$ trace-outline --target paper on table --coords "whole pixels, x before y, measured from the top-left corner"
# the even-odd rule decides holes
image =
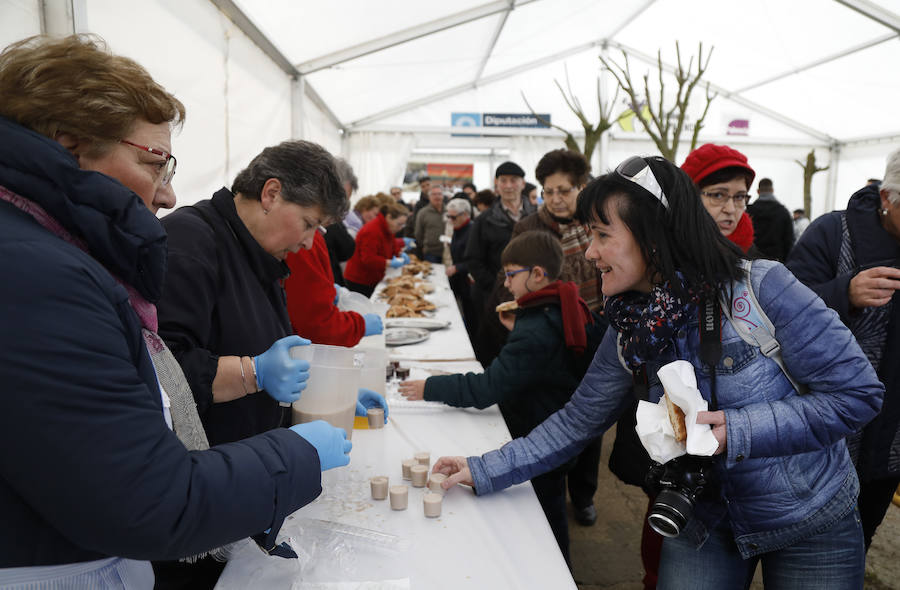
[[[684,412],[687,435],[686,443],[675,441],[674,432],[668,418],[665,399],[660,399],[657,404],[641,401],[638,406],[636,430],[641,441],[651,458],[659,463],[664,463],[685,453],[701,456],[711,456],[718,447],[718,443],[709,426],[704,424],[696,424],[697,412],[708,410],[708,405],[697,388],[693,366],[686,361],[679,360],[668,364],[660,368],[657,373],[667,395]]]

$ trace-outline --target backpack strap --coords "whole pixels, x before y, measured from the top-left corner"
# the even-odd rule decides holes
[[[751,275],[752,262],[745,259],[741,263],[744,276],[743,280],[732,281],[731,288],[731,302],[726,299],[727,294],[723,292],[720,302],[723,312],[736,331],[746,343],[759,348],[762,354],[776,363],[798,393],[802,394],[808,391],[807,387],[797,382],[790,373],[784,363],[780,344],[776,338],[774,326],[765,313],[758,301],[752,288]]]

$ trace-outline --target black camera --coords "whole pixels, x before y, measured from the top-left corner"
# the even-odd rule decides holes
[[[666,537],[674,537],[678,536],[692,516],[695,502],[703,493],[711,488],[713,469],[710,458],[684,455],[663,464],[653,463],[647,475],[647,486],[658,493],[649,513],[648,522],[655,531]]]

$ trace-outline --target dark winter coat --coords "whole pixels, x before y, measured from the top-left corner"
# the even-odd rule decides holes
[[[842,321],[853,330],[859,330],[853,320],[854,313],[849,304],[849,283],[858,271],[875,266],[900,266],[900,245],[881,225],[879,219],[880,199],[878,189],[868,185],[851,197],[846,210],[829,213],[814,220],[803,234],[791,254],[787,265],[797,278],[818,294],[828,306],[838,312]],[[877,376],[886,388],[882,410],[864,429],[857,466],[861,479],[866,480],[900,475],[900,365],[897,361],[900,357],[900,294],[895,292],[891,302],[887,337]],[[837,266],[842,240],[842,219],[844,215],[857,267],[853,273],[838,274]]]
[[[157,379],[141,334],[141,322],[128,303],[128,294],[111,272],[129,283],[151,302],[159,297],[166,263],[166,238],[161,225],[135,194],[104,174],[79,170],[76,160],[57,143],[0,117],[0,187],[37,203],[68,231],[85,242],[90,254],[59,238],[16,207],[0,200],[0,359],[0,516],[0,568],[64,564],[119,556],[137,559],[172,559],[196,554],[272,527],[273,539],[284,517],[315,498],[321,492],[318,457],[314,447],[292,432],[280,430],[203,452],[189,452],[165,423]]]
[[[483,293],[485,297],[490,294],[494,286],[496,277],[501,267],[500,260],[501,254],[510,239],[516,222],[507,214],[498,198],[491,207],[476,217],[469,238],[465,255],[469,270],[475,280],[477,286]],[[523,197],[522,202],[523,207],[522,214],[523,218],[535,212],[536,208],[532,205],[528,199]]]
[[[451,258],[456,269],[456,274],[449,278],[449,283],[453,292],[460,296],[469,297],[468,264],[465,258],[465,251],[469,235],[473,225],[471,220],[462,227],[454,230],[451,240],[450,248]]]
[[[169,234],[168,273],[164,292],[159,304],[160,334],[180,364],[192,388],[199,413],[211,445],[239,440],[281,426],[284,411],[274,399],[263,391],[223,403],[213,403],[212,386],[220,356],[256,356],[266,351],[277,340],[293,333],[287,311],[285,295],[281,282],[289,273],[286,264],[267,253],[250,233],[237,214],[231,192],[223,187],[209,200],[202,201],[191,207],[183,207],[163,218],[163,225]]]
[[[337,222],[326,227],[325,242],[329,256],[332,273],[335,283],[341,286],[345,286],[341,263],[347,262],[352,256],[355,250],[355,241],[353,236],[351,236],[345,225],[341,222]]]
[[[747,207],[747,212],[753,221],[754,239],[754,244],[763,257],[781,262],[785,262],[793,245],[794,240],[792,215],[787,208],[775,199],[774,195],[762,195]]]

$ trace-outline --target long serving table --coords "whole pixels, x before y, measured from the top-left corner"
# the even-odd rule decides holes
[[[390,420],[383,430],[354,429],[350,465],[322,473],[323,494],[314,502],[291,515],[281,533],[299,555],[297,560],[266,556],[250,541],[238,546],[216,586],[218,590],[255,588],[328,589],[538,589],[572,589],[576,587],[529,482],[486,497],[476,497],[470,488],[461,485],[446,491],[440,518],[425,518],[422,499],[425,489],[411,487],[410,482],[401,479],[401,461],[420,451],[430,451],[432,463],[443,455],[476,455],[498,447],[511,438],[496,405],[484,410],[458,409],[431,402],[411,402],[398,395],[395,381],[387,386]],[[411,369],[410,379],[451,372],[480,371],[441,265],[435,265],[430,281],[437,287],[431,299],[439,305],[434,317],[452,322],[448,329],[433,332],[426,342],[391,349],[390,357]],[[371,499],[369,477],[387,475],[391,485],[409,484],[408,509],[404,511],[392,511],[388,500],[378,501]]]

